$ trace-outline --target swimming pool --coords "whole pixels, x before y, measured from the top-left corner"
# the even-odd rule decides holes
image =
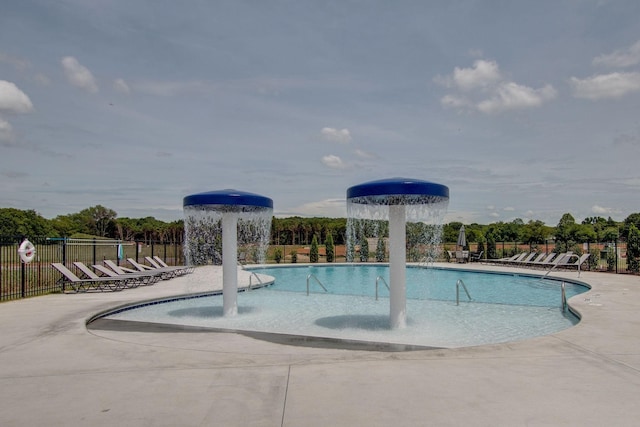
[[[576,316],[561,309],[561,281],[526,275],[479,272],[433,268],[407,268],[407,328],[398,330],[389,329],[388,291],[382,280],[378,279],[379,299],[375,299],[376,278],[381,277],[388,282],[388,267],[383,265],[349,265],[274,267],[251,269],[257,274],[273,276],[276,283],[265,288],[242,292],[238,296],[238,317],[223,317],[222,295],[197,296],[120,310],[103,317],[110,320],[178,325],[244,333],[262,339],[309,345],[328,345],[349,348],[403,349],[433,347],[451,348],[520,340],[553,333],[574,326],[579,321]],[[589,290],[582,283],[565,283],[567,298]],[[456,282],[460,279],[465,283],[472,300],[461,290],[460,303],[456,306]],[[326,287],[327,293],[312,279],[310,283],[310,295],[306,296],[307,280],[311,274]]]

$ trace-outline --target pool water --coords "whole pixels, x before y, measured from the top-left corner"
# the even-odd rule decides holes
[[[388,283],[388,267],[380,265],[346,265],[341,266],[307,266],[251,269],[257,273],[275,277],[275,283],[270,287],[238,293],[238,316],[223,317],[222,295],[183,299],[126,310],[109,315],[107,319],[193,326],[224,330],[257,332],[270,336],[279,334],[341,341],[379,343],[420,347],[442,347],[451,348],[521,340],[554,333],[575,325],[578,317],[561,309],[561,281],[521,275],[475,272],[431,268],[407,268],[407,328],[390,330],[388,291],[382,279],[378,279],[379,299],[375,298],[376,278],[381,277]],[[567,299],[589,289],[579,284],[565,283]],[[460,289],[460,303],[456,306],[456,281],[463,280],[472,299],[468,300],[464,291]],[[309,281],[310,295],[306,295],[308,275],[314,275]],[[316,282],[315,277],[325,286],[327,293]]]

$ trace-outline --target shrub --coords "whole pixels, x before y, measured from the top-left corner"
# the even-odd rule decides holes
[[[615,270],[616,262],[616,255],[614,247],[610,246],[609,246],[607,250],[606,258],[607,266],[607,271],[611,272]]]
[[[291,261],[291,263],[297,263],[297,250],[294,249],[290,251]]]
[[[333,238],[331,234],[328,234],[325,242],[326,256],[326,261],[329,262],[334,262],[335,256],[335,248]]]
[[[368,240],[363,235],[360,241],[360,261],[363,262],[367,262],[369,257],[369,249]]]
[[[313,263],[317,263],[319,260],[319,256],[318,243],[317,236],[314,235],[312,239],[312,243],[311,244],[309,258],[310,256],[310,262]]]
[[[628,232],[627,245],[627,266],[629,271],[634,272],[640,272],[640,231],[636,228],[634,224],[630,224]]]
[[[282,249],[278,247],[274,251],[274,258],[275,262],[279,264],[282,260],[283,254]]]
[[[587,261],[588,269],[593,271],[598,269],[600,258],[600,253],[599,249],[595,248],[589,251],[590,255]]]
[[[379,238],[377,242],[376,250],[376,254],[375,257],[377,262],[384,262],[385,260],[386,250],[386,246],[383,238]]]

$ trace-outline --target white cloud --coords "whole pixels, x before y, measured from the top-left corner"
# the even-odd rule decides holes
[[[62,58],[61,62],[65,74],[70,84],[92,93],[98,92],[98,87],[95,78],[88,68],[79,63],[77,59],[70,56]]]
[[[607,214],[611,214],[613,210],[612,208],[603,207],[598,205],[594,205],[591,209],[592,212],[599,215]]]
[[[284,216],[300,215],[305,216],[320,216],[336,218],[343,218],[347,216],[345,199],[327,199],[319,201],[307,203],[292,209],[291,212],[287,212]]]
[[[592,64],[596,66],[615,67],[628,67],[640,63],[640,40],[626,49],[620,49],[613,52],[613,53],[601,55],[593,59]]]
[[[511,207],[507,207],[503,208],[504,211],[508,211],[511,212],[515,211],[515,208]]]
[[[498,64],[494,61],[476,60],[471,68],[463,68],[455,67],[452,74],[444,77],[438,75],[433,81],[449,88],[457,89],[460,93],[448,94],[441,98],[441,103],[444,108],[451,108],[459,110],[474,110],[489,114],[525,108],[540,107],[544,102],[556,97],[557,91],[549,84],[537,89],[503,79]]]
[[[113,84],[113,87],[117,92],[125,94],[129,94],[130,93],[130,89],[126,82],[122,79],[116,79]]]
[[[495,61],[477,60],[474,63],[472,68],[461,68],[455,67],[453,74],[453,83],[462,90],[470,90],[476,88],[486,87],[501,80],[501,76],[498,65]]]
[[[3,111],[13,113],[27,113],[33,110],[33,105],[28,96],[17,87],[14,83],[3,80],[0,80],[0,111]]]
[[[322,158],[322,163],[326,166],[333,169],[345,169],[346,165],[340,157],[333,155],[327,155]]]
[[[334,128],[324,127],[321,131],[321,133],[325,139],[331,141],[335,142],[346,143],[351,142],[352,138],[348,129],[343,129],[339,130]]]
[[[624,73],[615,72],[610,74],[598,75],[583,79],[572,77],[570,79],[570,83],[573,88],[575,97],[595,100],[609,98],[618,98],[630,93],[640,90],[640,72],[630,72]]]
[[[539,89],[535,89],[512,82],[507,82],[500,85],[492,98],[478,103],[477,108],[480,111],[486,113],[492,113],[510,110],[525,108],[537,107],[541,105],[547,100],[553,99],[556,95],[556,91],[551,85],[547,85]]]

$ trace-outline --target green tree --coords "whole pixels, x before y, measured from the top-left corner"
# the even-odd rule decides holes
[[[616,264],[616,255],[615,248],[612,246],[608,246],[606,255],[607,269],[608,272],[614,271]]]
[[[360,241],[360,261],[363,262],[367,262],[369,257],[369,246],[367,238],[363,235],[362,234]]]
[[[383,238],[378,238],[375,257],[377,262],[384,262],[386,257],[386,247],[385,242]]]
[[[638,229],[640,229],[640,213],[632,213],[623,221],[622,225],[622,229],[620,233],[622,238],[627,239],[629,234],[630,226],[633,225]]]
[[[310,255],[309,253],[311,263],[316,263],[319,261],[319,257],[318,240],[316,235],[314,235],[312,239],[310,250]]]
[[[44,218],[34,210],[21,210],[13,208],[0,208],[0,235],[5,236],[25,236],[29,237],[40,236],[51,236],[55,234],[54,229],[50,221]]]
[[[108,233],[111,232],[111,236],[115,238],[115,219],[117,215],[115,211],[100,205],[96,205],[96,206],[85,209],[76,214],[71,215],[71,219],[76,222],[83,228],[79,232],[103,237],[107,237]]]
[[[530,220],[527,224],[523,226],[522,231],[522,238],[524,242],[531,245],[544,243],[545,240],[549,237],[550,233],[550,228],[546,226],[542,221],[536,220]]]
[[[329,233],[325,241],[326,259],[327,262],[334,262],[335,258],[335,247],[333,238],[331,234]]]
[[[297,250],[293,249],[290,251],[291,263],[297,263]]]
[[[275,262],[279,264],[282,261],[283,255],[282,249],[280,247],[276,247],[274,251],[274,258]]]
[[[463,224],[460,222],[453,222],[444,225],[443,228],[442,241],[450,243],[456,242],[458,237],[459,231]]]
[[[556,251],[561,252],[565,252],[571,250],[570,248],[575,244],[575,237],[576,225],[574,217],[569,213],[565,213],[561,218],[556,228]]]
[[[489,229],[487,232],[486,236],[487,248],[486,258],[489,259],[496,259],[498,258],[496,248],[496,238],[495,233],[493,230]]]
[[[628,270],[635,273],[640,272],[640,232],[634,223],[629,224],[627,242],[627,266]]]

